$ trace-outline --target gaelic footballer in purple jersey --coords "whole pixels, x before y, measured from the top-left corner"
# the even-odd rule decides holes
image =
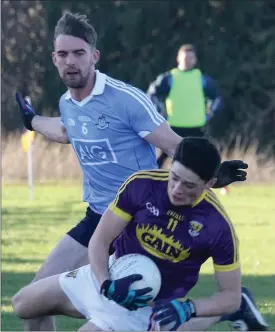
[[[152,170],[150,171],[142,171],[135,174],[122,186],[110,208],[116,214],[129,223],[114,243],[115,251],[117,257],[130,253],[138,253],[147,255],[157,263],[161,271],[163,284],[157,299],[166,299],[184,297],[193,286],[197,283],[201,266],[209,257],[213,257],[215,271],[230,271],[239,268],[238,242],[234,229],[226,213],[214,194],[211,190],[206,190],[192,206],[175,206],[171,204],[167,191],[169,172],[164,170]]]

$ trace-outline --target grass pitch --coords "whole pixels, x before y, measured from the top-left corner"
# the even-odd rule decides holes
[[[29,201],[29,193],[26,185],[3,185],[2,190],[2,274],[1,287],[2,313],[1,331],[22,331],[22,323],[12,314],[11,299],[15,292],[32,280],[35,272],[62,235],[84,216],[86,204],[81,203],[81,189],[79,185],[63,184],[45,185],[39,184],[35,189],[35,201]],[[275,278],[274,274],[275,230],[275,188],[271,186],[259,186],[245,185],[243,186],[231,186],[229,195],[221,196],[217,189],[217,194],[230,216],[236,228],[240,241],[240,252],[243,275],[243,284],[253,289],[257,304],[270,326],[270,330],[275,330]],[[212,274],[213,270],[210,260],[203,266],[199,283],[192,292],[192,296],[202,296],[209,295],[215,291],[215,282]],[[59,331],[76,331],[85,321],[61,317],[57,318],[57,327]],[[214,330],[228,330],[228,325],[219,323]]]

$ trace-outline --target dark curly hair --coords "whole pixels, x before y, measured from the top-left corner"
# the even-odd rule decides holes
[[[97,34],[93,26],[89,24],[88,20],[86,15],[82,15],[77,13],[75,14],[67,12],[59,19],[55,28],[54,42],[59,35],[68,35],[80,38],[87,42],[91,47],[96,47],[97,39]]]
[[[180,162],[181,164],[190,169],[195,173],[199,175],[201,179],[207,182],[214,177],[215,177],[219,168],[221,163],[221,159],[220,154],[214,144],[210,142],[207,138],[197,137],[186,137],[178,144],[173,158],[173,162],[176,161]]]

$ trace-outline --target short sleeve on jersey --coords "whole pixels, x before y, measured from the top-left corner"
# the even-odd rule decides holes
[[[240,267],[239,254],[239,242],[234,227],[231,222],[228,216],[223,207],[213,193],[208,193],[205,199],[209,203],[216,209],[212,217],[213,219],[217,220],[217,225],[221,225],[219,230],[214,230],[212,242],[211,247],[211,255],[213,259],[214,269],[221,272],[231,271],[236,269]]]
[[[109,209],[117,215],[126,221],[132,220],[135,216],[137,212],[144,208],[144,205],[148,197],[152,192],[153,188],[153,183],[160,181],[163,182],[163,181],[167,182],[168,178],[168,172],[161,170],[149,170],[147,171],[140,171],[135,173],[126,180],[120,188],[118,192],[114,201],[110,204]]]
[[[212,254],[214,265],[215,270],[222,272],[231,271],[236,269],[240,266],[239,255],[239,250],[238,239],[236,235],[232,225],[230,226],[228,225],[229,230],[224,230],[217,239],[217,240],[212,249]]]
[[[142,201],[142,196],[144,185],[145,185],[143,181],[140,181],[144,176],[143,172],[137,172],[126,180],[120,188],[118,192],[114,201],[110,204],[109,209],[114,213],[126,221],[130,221],[133,217],[138,209],[141,199]]]

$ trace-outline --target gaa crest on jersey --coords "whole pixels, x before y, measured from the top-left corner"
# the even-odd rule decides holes
[[[109,122],[107,121],[105,116],[103,115],[101,115],[98,119],[97,125],[96,123],[97,128],[102,130],[108,128],[109,126]]]
[[[78,274],[79,269],[74,269],[76,270],[71,271],[64,276],[67,278],[76,278],[77,272]]]
[[[197,221],[191,221],[189,224],[189,231],[188,231],[190,235],[194,237],[198,236],[203,227],[203,224]]]

